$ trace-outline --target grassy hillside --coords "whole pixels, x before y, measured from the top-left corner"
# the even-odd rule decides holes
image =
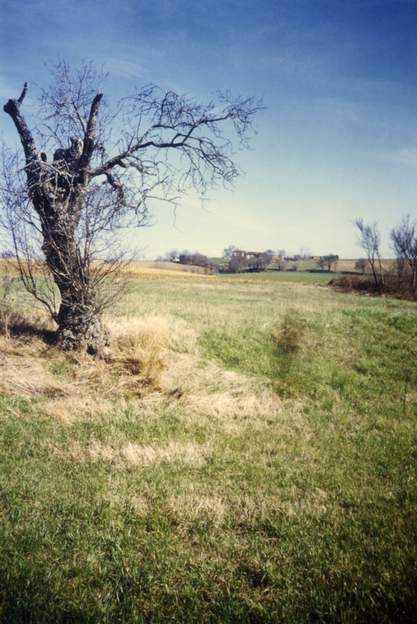
[[[320,275],[283,273],[184,279],[172,273],[153,280],[139,274],[129,276],[127,296],[112,310],[108,320],[114,335],[113,360],[107,363],[65,357],[29,328],[16,337],[0,337],[0,621],[9,623],[222,622],[244,623],[363,622],[414,622],[417,593],[417,403],[417,310],[414,303],[344,294],[327,289]],[[41,329],[48,323],[28,307],[24,315]]]

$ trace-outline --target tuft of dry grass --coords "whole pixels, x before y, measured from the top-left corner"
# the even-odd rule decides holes
[[[94,440],[85,448],[76,443],[70,449],[54,448],[53,453],[66,460],[78,462],[101,462],[110,463],[118,467],[135,467],[166,463],[172,463],[176,462],[193,466],[201,466],[207,461],[211,454],[211,450],[209,446],[190,443],[181,443],[173,440],[165,446],[142,445],[130,442],[123,446],[117,447]]]
[[[113,346],[114,360],[122,364],[125,370],[132,375],[139,376],[147,383],[157,386],[163,366],[163,351],[167,347],[169,336],[169,326],[163,319],[154,319],[154,322],[144,322],[142,318],[118,323],[110,327],[113,333]]]
[[[186,524],[193,523],[200,520],[209,520],[215,527],[220,527],[224,522],[228,509],[226,500],[221,496],[216,494],[206,495],[192,492],[184,494],[171,496],[167,502],[167,508],[169,513],[173,516],[179,524]]]
[[[119,364],[130,374],[139,377],[144,382],[159,389],[161,374],[164,368],[164,357],[168,349],[178,351],[187,351],[194,348],[196,340],[195,332],[189,328],[185,323],[166,316],[150,316],[139,318],[135,317],[111,320],[108,324],[113,336],[113,361]]]
[[[42,404],[42,410],[47,416],[64,424],[70,425],[79,420],[84,419],[91,419],[107,412],[111,410],[112,404],[101,395],[86,396],[73,394],[72,396],[63,396],[46,400]]]
[[[71,389],[57,379],[46,369],[39,352],[33,353],[34,347],[33,343],[29,345],[29,348],[25,348],[25,345],[20,345],[20,349],[16,348],[15,341],[4,339],[0,343],[0,393],[12,396],[17,396],[30,397],[34,396],[53,397],[70,395]]]

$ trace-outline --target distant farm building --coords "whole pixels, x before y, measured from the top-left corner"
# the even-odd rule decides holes
[[[265,252],[261,252],[247,251],[237,249],[232,251],[232,258],[242,259],[247,261],[251,259],[257,259],[265,256]]]
[[[231,272],[258,271],[265,271],[271,260],[271,255],[265,252],[246,251],[238,249],[234,249],[232,253],[228,264],[228,268]]]

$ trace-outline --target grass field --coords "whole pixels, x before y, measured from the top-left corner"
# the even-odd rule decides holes
[[[280,273],[185,278],[162,272],[153,279],[138,273],[127,276],[127,293],[107,318],[114,335],[114,354],[111,363],[65,357],[34,333],[0,338],[0,621],[7,623],[93,623],[202,622],[298,624],[310,622],[377,623],[415,622],[417,595],[417,309],[414,303],[335,292],[325,286],[328,274]],[[27,306],[25,315],[40,327],[47,323]]]

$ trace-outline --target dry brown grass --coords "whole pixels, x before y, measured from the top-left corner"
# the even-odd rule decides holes
[[[210,456],[211,450],[209,446],[190,443],[183,443],[172,441],[165,446],[142,445],[130,442],[122,446],[118,447],[106,444],[94,440],[85,448],[75,443],[70,449],[54,448],[53,452],[64,459],[77,462],[101,462],[110,463],[119,467],[136,467],[175,462],[193,466],[202,466]]]
[[[220,421],[230,435],[240,430],[245,421],[251,422],[251,426],[256,427],[262,417],[271,416],[282,409],[282,404],[279,398],[270,390],[260,387],[256,381],[236,372],[228,371],[213,363],[202,366],[198,354],[190,353],[186,354],[168,354],[167,359],[167,365],[162,372],[160,382],[162,390],[169,396],[177,396],[188,414],[198,419],[202,416]]]
[[[8,395],[28,397],[33,396],[42,396],[46,397],[63,396],[67,393],[70,394],[70,390],[47,370],[48,361],[47,348],[44,342],[37,338],[21,340],[8,337],[0,336],[0,392]]]
[[[166,502],[167,512],[174,517],[178,525],[188,525],[200,521],[209,522],[214,526],[219,527],[223,526],[228,522],[244,527],[252,527],[259,526],[259,522],[278,515],[283,515],[289,518],[302,517],[318,517],[335,508],[335,504],[329,500],[326,491],[317,489],[306,496],[301,492],[294,491],[291,497],[283,499],[276,495],[261,495],[254,497],[246,495],[241,496],[227,495],[217,492],[203,493],[192,487],[186,493],[170,496]],[[149,502],[143,502],[142,509],[145,504],[149,510]]]
[[[194,348],[196,340],[195,332],[188,327],[185,323],[168,317],[158,316],[150,316],[141,318],[123,318],[116,321],[110,320],[108,324],[113,336],[113,362],[120,365],[130,374],[138,377],[141,381],[159,389],[161,375],[165,365],[164,358],[168,350],[177,351],[188,351]]]
[[[0,338],[0,392],[9,395],[42,399],[42,411],[50,417],[69,424],[80,419],[92,419],[112,410],[112,401],[131,397],[140,401],[145,410],[150,402],[152,412],[156,412],[168,402],[181,406],[182,419],[197,423],[202,418],[216,420],[225,433],[231,435],[238,434],[243,426],[263,427],[265,419],[270,418],[282,411],[282,403],[273,392],[259,386],[258,382],[243,375],[226,370],[212,363],[204,365],[198,352],[196,331],[183,321],[167,316],[149,316],[115,319],[107,321],[113,334],[113,355],[108,361],[97,361],[88,356],[72,357],[66,356],[37,337],[13,338]]]
[[[70,425],[79,420],[96,418],[110,411],[112,407],[112,403],[108,400],[99,395],[93,396],[72,395],[72,396],[65,395],[60,397],[47,400],[42,403],[42,410],[44,414],[64,424]]]
[[[224,522],[225,517],[228,511],[227,501],[222,496],[215,494],[206,495],[195,492],[186,493],[186,494],[170,496],[167,502],[167,507],[168,513],[174,517],[178,523],[193,523],[197,520],[208,520],[215,526],[221,526]]]

